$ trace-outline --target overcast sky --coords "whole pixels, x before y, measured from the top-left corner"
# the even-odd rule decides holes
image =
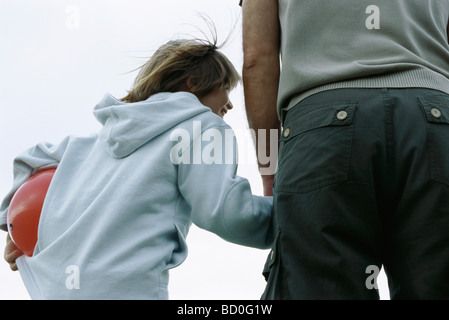
[[[207,30],[199,14],[204,14],[210,17],[216,25],[220,42],[232,32],[231,41],[222,49],[240,72],[242,61],[241,36],[241,12],[237,0],[23,0],[0,0],[0,34],[2,39],[0,69],[0,198],[7,193],[12,183],[12,160],[21,151],[41,141],[57,143],[68,135],[87,135],[98,130],[99,126],[92,114],[93,107],[108,92],[119,98],[123,97],[129,89],[136,74],[135,70],[162,44],[174,38],[199,34],[195,27]],[[265,282],[261,273],[268,251],[248,248],[228,243],[208,232],[192,227],[188,237],[189,253],[187,260],[179,267],[171,271],[169,289],[170,299],[259,299],[265,287]],[[262,194],[261,182],[253,158],[249,135],[245,136],[248,125],[245,118],[242,89],[240,85],[230,96],[235,108],[224,118],[239,135],[239,147],[245,158],[239,168],[239,175],[248,178],[255,194]],[[18,272],[12,272],[2,258],[0,262],[0,299],[29,299]],[[6,234],[2,232],[0,236],[0,251],[2,257]]]

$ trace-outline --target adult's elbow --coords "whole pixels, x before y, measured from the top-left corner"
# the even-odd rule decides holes
[[[260,60],[260,59],[257,54],[251,53],[246,53],[244,54],[243,63],[243,69],[246,70],[250,70],[254,68],[257,65]]]
[[[279,52],[272,50],[254,50],[250,49],[245,51],[243,61],[243,69],[247,71],[259,68],[260,67],[269,66],[273,67],[273,63],[275,64],[279,64]]]

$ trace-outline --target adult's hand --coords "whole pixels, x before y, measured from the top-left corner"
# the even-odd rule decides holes
[[[274,175],[262,175],[262,180],[263,186],[264,196],[273,196],[273,189]]]

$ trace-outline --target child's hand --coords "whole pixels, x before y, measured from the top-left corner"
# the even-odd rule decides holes
[[[16,263],[16,259],[22,255],[24,254],[19,250],[11,239],[11,238],[8,232],[6,242],[6,246],[4,252],[4,258],[8,264],[9,264],[12,271],[17,271],[18,269]]]

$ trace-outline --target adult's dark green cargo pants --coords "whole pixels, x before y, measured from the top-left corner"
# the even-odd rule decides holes
[[[391,299],[449,299],[449,95],[430,89],[411,88],[407,89],[342,89],[326,91],[307,98],[286,113],[280,145],[278,166],[274,187],[274,207],[277,235],[275,246],[267,261],[267,286],[262,298],[267,299],[379,299],[373,280],[373,273],[383,265],[388,278]]]

